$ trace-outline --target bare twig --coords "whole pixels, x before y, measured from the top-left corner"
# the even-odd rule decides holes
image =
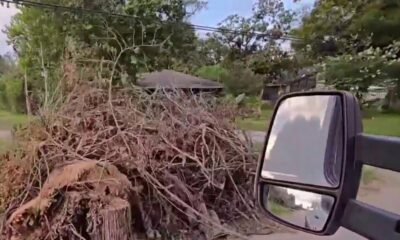
[[[82,85],[71,92],[63,106],[56,112],[50,111],[44,112],[42,125],[27,127],[25,134],[27,144],[34,147],[24,149],[24,157],[20,166],[22,174],[16,174],[9,169],[15,169],[15,159],[11,159],[0,170],[5,179],[13,179],[23,183],[19,194],[4,196],[8,203],[14,202],[12,210],[25,204],[35,196],[45,180],[55,169],[78,162],[96,162],[100,168],[96,179],[78,179],[61,190],[64,192],[76,191],[83,196],[87,196],[89,202],[88,207],[95,218],[97,213],[92,205],[97,201],[106,201],[108,194],[91,192],[94,185],[109,184],[117,184],[110,176],[106,164],[114,166],[123,173],[132,185],[132,196],[140,207],[140,215],[147,230],[165,230],[172,234],[189,233],[200,224],[208,229],[218,229],[226,233],[245,238],[242,234],[231,228],[221,224],[210,216],[210,212],[215,212],[222,222],[229,223],[238,219],[253,220],[254,214],[253,201],[251,191],[256,162],[251,151],[236,133],[234,126],[216,110],[212,99],[202,99],[206,96],[195,96],[177,91],[172,92],[160,91],[150,95],[144,92],[112,89],[100,89]],[[59,219],[66,219],[65,201],[59,199],[63,196],[55,194],[50,202],[58,202],[49,208],[51,212],[38,212],[38,219],[48,222],[53,229],[47,239],[61,239],[61,229],[65,229],[79,239],[80,232],[69,227],[70,222],[64,222]],[[11,183],[6,182],[5,189],[16,189]],[[73,201],[71,209],[83,207]],[[71,210],[67,212],[75,218],[78,211]],[[170,223],[180,223],[170,229]],[[5,225],[6,230],[11,226]]]

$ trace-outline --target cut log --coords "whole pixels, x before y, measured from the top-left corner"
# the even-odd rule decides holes
[[[128,201],[118,198],[114,198],[111,202],[98,212],[102,220],[96,231],[91,234],[91,240],[135,240],[132,226],[133,226],[131,210],[131,207]]]

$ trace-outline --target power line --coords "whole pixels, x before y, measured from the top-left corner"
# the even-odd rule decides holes
[[[52,11],[62,10],[75,13],[81,13],[92,14],[105,15],[113,17],[125,18],[132,19],[136,19],[136,17],[131,15],[108,12],[88,9],[75,7],[71,7],[53,4],[37,2],[28,0],[0,0],[0,3],[6,3],[9,7],[9,4],[13,4],[20,5],[28,7],[33,7],[54,10]],[[229,33],[236,34],[242,32],[240,31],[234,30],[221,27],[216,28],[216,27],[205,26],[192,24],[188,23],[184,23],[188,26],[194,29],[194,30],[210,32]],[[276,40],[284,40],[297,41],[301,41],[302,39],[293,36],[285,35],[280,37],[276,39],[268,33],[254,32],[253,35]]]
[[[124,18],[135,19],[137,18],[131,15],[108,12],[74,7],[70,7],[59,5],[44,3],[37,2],[28,0],[0,0],[0,2],[5,2],[8,4],[12,3],[30,7],[44,8],[54,10],[58,9],[76,13],[78,12],[83,13],[94,14],[105,15]],[[211,32],[230,33],[236,34],[241,32],[235,30],[219,27],[220,28],[185,23],[188,26],[195,30]],[[279,40],[301,41],[302,39],[288,35],[284,35],[279,38]],[[275,39],[270,34],[266,33],[258,32],[254,32],[253,35],[262,37]]]

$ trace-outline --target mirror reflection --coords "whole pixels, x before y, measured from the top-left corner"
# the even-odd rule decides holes
[[[334,188],[339,186],[341,173],[342,161],[342,156],[344,144],[343,137],[344,126],[343,122],[341,97],[332,95],[312,95],[310,96],[300,96],[288,98],[281,103],[276,114],[267,144],[261,176],[265,178]]]
[[[270,213],[284,221],[303,228],[314,231],[321,231],[324,229],[334,205],[334,198],[330,196],[317,194],[315,193],[275,186],[270,186],[266,185],[263,194],[263,202],[264,206]]]

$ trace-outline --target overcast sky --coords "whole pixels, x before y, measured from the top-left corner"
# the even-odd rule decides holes
[[[192,18],[191,22],[198,25],[211,26],[217,26],[217,24],[223,20],[228,16],[232,14],[238,14],[244,16],[248,16],[251,14],[252,6],[256,0],[208,0],[208,7],[202,11]],[[8,8],[4,6],[0,6],[0,54],[4,54],[8,52],[12,52],[12,47],[7,45],[7,36],[3,32],[5,26],[9,25],[12,16],[17,13],[18,10],[11,6]],[[293,0],[284,0],[286,7],[292,9],[298,9],[305,5],[311,6],[316,0],[301,0],[299,5],[299,3],[294,4]]]

